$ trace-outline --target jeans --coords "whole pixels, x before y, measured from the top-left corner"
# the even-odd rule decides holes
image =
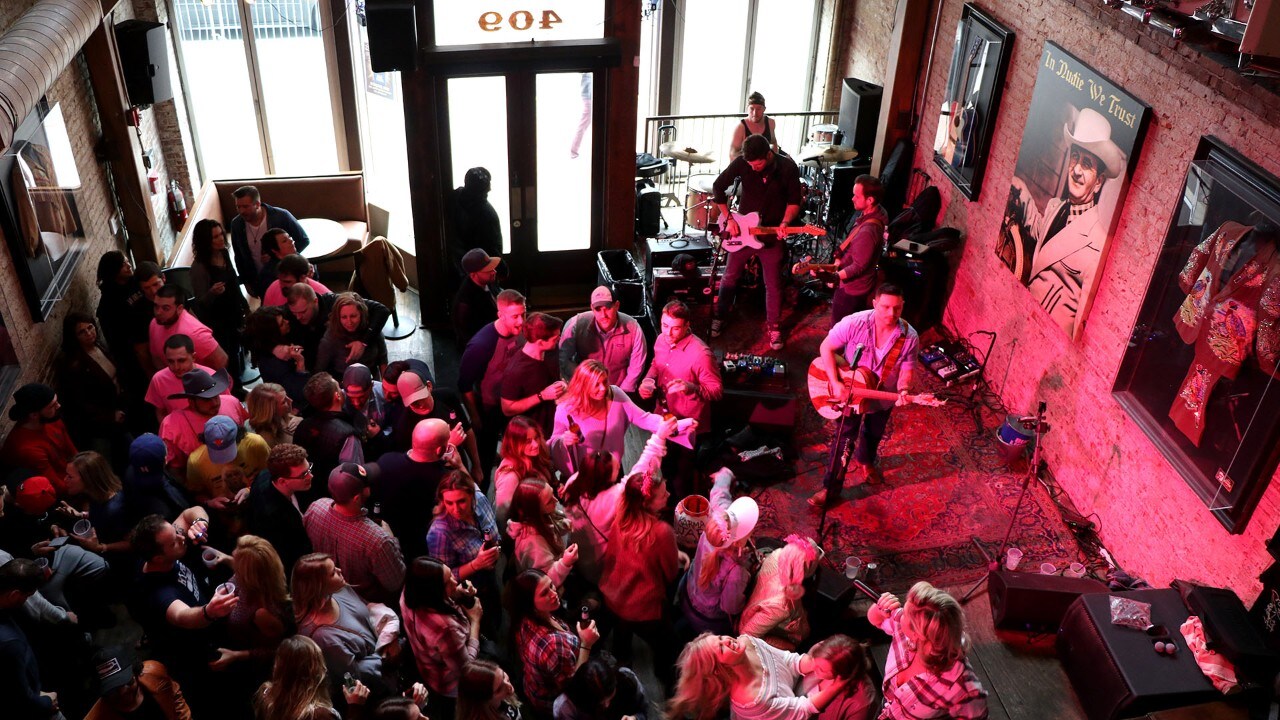
[[[766,317],[769,328],[777,328],[780,319],[782,284],[782,261],[786,250],[784,242],[776,241],[773,246],[760,249],[746,247],[729,255],[725,265],[715,306],[715,317],[722,318],[728,313],[735,300],[738,280],[748,259],[755,256],[760,257],[766,290]]]
[[[891,408],[862,415],[852,414],[845,418],[835,446],[831,449],[832,457],[828,459],[830,464],[823,483],[829,494],[840,492],[847,465],[845,458],[851,444],[857,442],[853,454],[854,459],[861,464],[871,466],[875,464],[878,456],[878,447],[884,435],[891,413]]]
[[[832,299],[832,327],[847,315],[867,309],[869,294],[850,295],[837,288]]]

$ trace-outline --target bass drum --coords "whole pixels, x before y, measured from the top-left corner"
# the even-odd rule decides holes
[[[712,188],[716,175],[708,174],[691,175],[688,184],[688,190],[685,203],[687,225],[695,229],[705,231],[713,225],[717,224],[719,216],[719,210],[712,200]]]

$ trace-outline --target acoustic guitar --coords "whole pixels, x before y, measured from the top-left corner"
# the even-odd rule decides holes
[[[736,235],[730,235],[727,230],[721,233],[721,248],[731,253],[747,248],[762,249],[767,245],[757,237],[775,235],[780,238],[793,234],[801,234],[817,236],[826,236],[826,229],[814,225],[767,227],[759,227],[759,213],[740,214],[735,212],[728,213],[738,225],[739,231]],[[729,227],[726,221],[725,228]]]
[[[865,367],[851,368],[843,357],[837,356],[838,397],[831,397],[828,387],[828,376],[820,356],[811,362],[807,376],[807,382],[810,399],[815,409],[821,417],[831,420],[838,419],[845,413],[863,414],[869,411],[866,400],[898,401],[899,393],[879,390],[880,379],[874,372]],[[934,407],[943,406],[947,402],[927,393],[906,396],[907,402]]]
[[[956,93],[954,100],[950,101],[944,113],[948,124],[948,133],[942,153],[945,161],[949,164],[955,165],[956,145],[960,140],[963,127],[961,102],[966,93],[972,67],[982,46],[982,39],[975,39],[972,44],[967,58],[964,62],[964,69],[962,77],[958,85],[955,89]]]

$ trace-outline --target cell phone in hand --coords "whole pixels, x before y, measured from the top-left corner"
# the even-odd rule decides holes
[[[49,543],[49,547],[57,548],[66,545],[70,539],[69,536],[62,536],[51,539]]]

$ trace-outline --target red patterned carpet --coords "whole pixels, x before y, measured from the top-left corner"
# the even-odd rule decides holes
[[[884,484],[866,485],[860,473],[852,470],[845,479],[844,501],[829,510],[823,541],[828,564],[840,569],[850,553],[879,564],[879,586],[901,592],[921,578],[942,586],[978,580],[986,570],[986,560],[970,539],[976,537],[995,552],[1008,529],[1025,475],[1025,460],[1010,469],[1000,455],[995,434],[1005,415],[959,397],[941,408],[916,406],[897,408],[880,450]],[[800,383],[830,324],[826,304],[789,302],[784,318],[788,346],[780,353],[789,363],[788,377],[803,399],[795,430],[797,457],[795,478],[780,478],[779,483],[750,489],[762,508],[757,537],[782,537],[795,531],[816,536],[821,515],[805,501],[821,484],[832,426],[815,414]],[[1081,558],[1077,543],[1042,484],[1032,481],[1009,542],[1025,552],[1024,568],[1048,561],[1061,565]],[[750,320],[759,314],[748,302],[713,348],[769,354],[759,324]],[[922,367],[916,372],[922,386],[944,397],[952,393]],[[925,344],[935,336],[926,333]]]

